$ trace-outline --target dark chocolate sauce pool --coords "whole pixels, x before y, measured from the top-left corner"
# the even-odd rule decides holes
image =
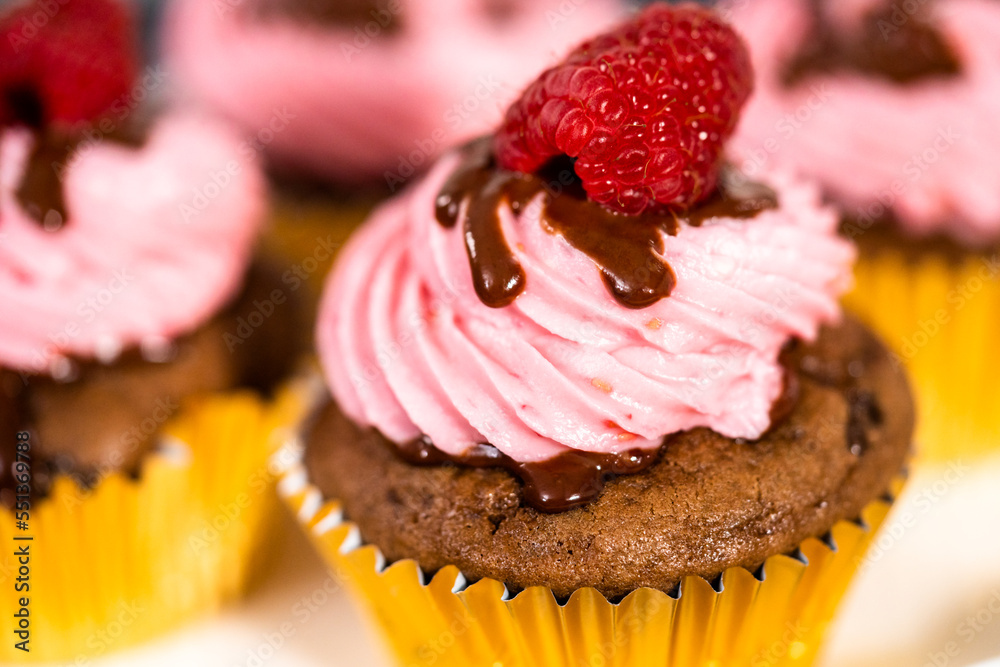
[[[400,445],[389,444],[406,462],[415,465],[439,465],[448,463],[481,468],[503,468],[521,480],[526,502],[540,511],[551,513],[560,512],[590,503],[600,495],[607,480],[616,476],[641,472],[659,460],[662,448],[647,451],[635,449],[617,454],[602,454],[572,451],[542,462],[520,463],[502,453],[490,444],[480,444],[461,456],[448,455],[437,448],[425,437]]]
[[[663,233],[676,236],[682,222],[695,227],[716,216],[747,219],[777,206],[777,195],[764,185],[742,181],[728,172],[722,177],[716,194],[693,210],[675,214],[620,215],[588,200],[569,160],[553,161],[538,175],[510,172],[497,168],[490,140],[485,137],[466,146],[465,159],[443,186],[436,201],[436,217],[440,224],[450,229],[460,222],[477,294],[486,305],[497,308],[509,305],[524,289],[528,279],[503,235],[499,211],[506,202],[516,216],[539,194],[545,194],[542,218],[548,230],[563,237],[569,244],[592,259],[601,272],[606,288],[621,305],[638,310],[669,296],[677,281],[673,271],[661,256],[664,250]]]
[[[960,63],[943,37],[935,27],[923,9],[911,14],[903,9],[905,3],[890,3],[874,9],[865,17],[862,29],[855,35],[840,34],[826,15],[827,0],[811,0],[813,29],[800,50],[787,65],[784,78],[786,85],[793,86],[814,74],[841,71],[855,71],[886,78],[900,84],[907,84],[934,77],[946,77],[958,75],[961,71]]]

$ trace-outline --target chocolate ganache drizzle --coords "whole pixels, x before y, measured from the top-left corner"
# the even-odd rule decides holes
[[[910,84],[927,78],[955,76],[961,72],[961,66],[944,37],[940,34],[924,11],[914,13],[903,11],[897,3],[886,2],[884,7],[876,7],[865,16],[860,31],[855,35],[842,35],[826,17],[826,3],[830,0],[809,0],[812,22],[811,33],[786,68],[784,79],[786,85],[793,86],[813,74],[849,70],[886,78],[898,84]]]
[[[517,216],[537,195],[545,193],[543,218],[548,230],[560,236],[595,262],[610,293],[624,308],[643,309],[670,295],[677,282],[673,271],[663,258],[664,234],[676,236],[682,222],[695,227],[716,216],[750,220],[764,210],[777,208],[777,196],[769,187],[741,179],[732,170],[724,169],[715,195],[690,211],[664,214],[654,213],[632,216],[616,213],[588,200],[569,159],[553,161],[537,175],[512,172],[498,168],[489,139],[480,139],[466,146],[463,161],[443,187],[436,201],[436,217],[440,224],[449,229],[461,222],[477,295],[488,306],[496,308],[510,305],[525,288],[527,277],[503,236],[499,211],[506,202]]]
[[[450,463],[479,468],[503,468],[521,480],[524,496],[529,505],[543,512],[557,513],[590,503],[599,497],[607,480],[616,476],[639,473],[660,459],[662,448],[650,450],[633,449],[616,454],[601,454],[577,451],[570,451],[541,462],[520,463],[488,444],[479,444],[460,456],[452,456],[435,447],[429,439],[424,437],[399,445],[390,445],[403,460],[413,465],[438,465]]]

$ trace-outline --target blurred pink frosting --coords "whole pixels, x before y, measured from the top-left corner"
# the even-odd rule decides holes
[[[618,0],[513,0],[514,14],[500,25],[490,20],[484,0],[393,0],[390,5],[402,8],[400,33],[384,36],[375,21],[349,28],[310,26],[284,19],[253,20],[245,9],[205,0],[177,0],[166,27],[165,56],[178,83],[187,93],[235,120],[249,134],[258,136],[276,162],[310,170],[320,176],[347,182],[386,180],[392,186],[431,165],[435,157],[454,144],[493,129],[524,86],[576,44],[622,17]],[[365,26],[373,26],[374,36],[366,46]]]
[[[704,425],[730,437],[757,438],[770,426],[770,409],[784,388],[778,353],[791,336],[812,340],[820,323],[839,318],[838,296],[848,287],[854,247],[836,236],[836,213],[820,203],[818,190],[781,174],[772,177],[781,205],[749,221],[715,218],[701,227],[683,226],[678,236],[665,238],[666,258],[678,277],[674,293],[645,310],[621,307],[608,292],[594,263],[540,223],[541,195],[517,219],[507,206],[501,212],[504,234],[527,275],[526,289],[508,308],[490,309],[476,296],[460,228],[444,229],[434,217],[435,198],[460,158],[450,153],[413,189],[378,209],[345,249],[327,285],[318,322],[318,347],[332,394],[345,413],[360,424],[372,426],[399,443],[427,434],[442,451],[459,455],[474,443],[488,442],[518,461],[542,461],[569,449],[609,453],[659,446],[663,435]]]
[[[163,347],[172,339],[197,328],[217,312],[241,285],[265,210],[266,186],[253,151],[240,153],[240,138],[225,126],[192,115],[169,114],[156,121],[147,142],[139,150],[104,140],[82,148],[71,160],[63,181],[68,219],[59,231],[46,231],[24,211],[15,195],[35,139],[26,129],[0,130],[0,321],[0,366],[30,372],[57,372],[58,363],[68,356],[109,360],[129,346]]]
[[[955,79],[933,79],[902,86],[885,79],[846,72],[813,76],[790,90],[781,84],[782,68],[797,51],[809,32],[809,0],[741,0],[731,2],[727,14],[748,41],[758,76],[756,92],[744,112],[738,135],[730,145],[748,172],[777,165],[795,168],[820,181],[849,215],[862,221],[862,228],[890,210],[905,230],[917,235],[943,231],[973,246],[1000,241],[1000,171],[997,167],[1000,136],[995,124],[1000,113],[1000,50],[996,47],[1000,28],[1000,6],[993,0],[943,0],[919,5],[932,8],[934,23],[962,64],[963,73]],[[848,25],[873,6],[873,0],[828,3],[836,21]]]

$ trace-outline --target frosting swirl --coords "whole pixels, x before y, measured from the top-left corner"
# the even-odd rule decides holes
[[[239,288],[265,208],[265,182],[253,153],[241,153],[239,138],[221,124],[187,114],[171,114],[157,120],[144,147],[136,149],[105,141],[80,149],[67,164],[62,185],[68,217],[62,229],[48,232],[23,208],[15,195],[35,140],[30,131],[18,128],[0,131],[0,320],[0,366],[31,372],[55,372],[54,364],[67,357],[112,359],[124,348],[140,345],[160,345],[205,323]]]
[[[732,4],[729,15],[750,46],[758,79],[757,91],[744,110],[740,128],[730,147],[750,173],[759,168],[792,167],[817,180],[847,209],[847,214],[866,225],[889,214],[907,231],[921,235],[943,231],[973,246],[1000,240],[1000,196],[994,162],[1000,139],[994,120],[1000,112],[1000,97],[995,83],[1000,79],[1000,55],[994,45],[1000,30],[1000,7],[991,0],[943,0],[926,6],[933,12],[930,24],[943,37],[960,63],[960,74],[947,77],[932,77],[902,85],[887,79],[850,71],[814,74],[789,88],[783,80],[784,68],[810,34],[811,18],[809,0],[757,0]],[[857,30],[860,18],[876,4],[873,0],[828,3],[831,17],[845,28]]]
[[[320,355],[334,398],[353,421],[374,427],[399,444],[426,434],[441,451],[457,456],[486,441],[518,462],[543,461],[570,450],[604,453],[659,447],[663,435],[704,425],[730,437],[757,438],[770,426],[769,412],[782,391],[784,374],[777,357],[791,336],[812,340],[820,323],[838,318],[837,296],[848,286],[854,248],[836,236],[837,215],[821,205],[816,189],[778,173],[770,181],[781,204],[749,221],[715,216],[698,227],[681,224],[675,236],[663,235],[663,256],[678,278],[671,295],[641,309],[624,307],[610,294],[594,261],[544,224],[544,192],[514,213],[506,202],[498,210],[503,235],[525,275],[524,289],[510,305],[491,309],[477,295],[461,229],[443,227],[434,216],[438,194],[464,157],[450,153],[415,188],[380,208],[350,242],[330,277],[321,305],[317,336]]]

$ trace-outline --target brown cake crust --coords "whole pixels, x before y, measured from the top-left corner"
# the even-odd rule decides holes
[[[549,586],[559,597],[590,585],[612,599],[644,586],[671,592],[687,574],[712,579],[734,565],[756,570],[770,555],[792,552],[804,539],[824,535],[837,521],[857,518],[866,505],[886,492],[903,467],[910,447],[915,412],[908,384],[898,364],[882,344],[861,324],[849,319],[838,327],[825,329],[815,345],[800,345],[786,356],[798,379],[798,400],[792,412],[757,442],[733,441],[704,428],[674,435],[665,442],[660,460],[644,472],[610,479],[599,499],[585,506],[557,514],[543,514],[524,503],[520,481],[504,470],[448,465],[417,467],[403,462],[379,432],[357,427],[331,403],[318,416],[307,439],[306,460],[310,476],[327,497],[342,500],[346,516],[358,525],[365,540],[378,546],[390,561],[412,557],[429,573],[453,563],[471,580],[488,577],[503,581],[513,593],[533,585]]]

